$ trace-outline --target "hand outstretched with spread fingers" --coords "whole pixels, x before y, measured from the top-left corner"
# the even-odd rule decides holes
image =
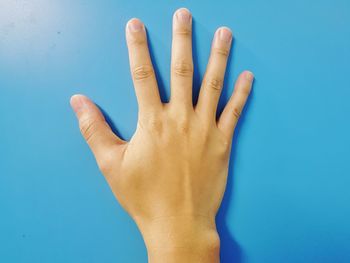
[[[147,43],[145,27],[139,19],[132,19],[127,23],[126,34],[132,76],[139,108],[137,128],[130,141],[124,141],[114,134],[96,105],[84,95],[74,95],[71,99],[71,104],[78,118],[81,132],[91,149],[101,170],[117,199],[134,220],[142,233],[148,252],[149,262],[219,262],[220,239],[216,229],[215,217],[222,200],[226,185],[232,137],[238,120],[250,92],[254,76],[248,71],[241,73],[236,82],[233,93],[219,118],[216,119],[217,105],[223,85],[224,76],[232,39],[232,32],[224,26],[216,31],[213,39],[211,53],[196,106],[192,102],[193,67],[192,52],[192,16],[187,9],[181,8],[173,15],[173,33],[171,63],[171,97],[169,103],[162,103],[160,97]]]

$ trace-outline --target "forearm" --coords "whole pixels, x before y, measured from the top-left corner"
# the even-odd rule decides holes
[[[172,263],[178,262],[185,263],[189,262],[208,263],[219,263],[220,242],[219,236],[217,232],[214,219],[209,219],[202,216],[175,216],[173,217],[165,217],[152,220],[152,222],[142,223],[138,223],[145,241],[147,248],[149,263]]]

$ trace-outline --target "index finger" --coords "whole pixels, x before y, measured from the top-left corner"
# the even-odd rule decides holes
[[[161,106],[161,102],[157,83],[154,70],[150,56],[148,47],[147,42],[146,32],[143,23],[139,20],[134,18],[130,20],[127,24],[126,31],[126,36],[129,54],[130,67],[133,81],[138,102],[140,111],[155,110]]]

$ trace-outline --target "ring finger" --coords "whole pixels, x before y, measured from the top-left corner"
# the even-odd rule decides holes
[[[210,121],[215,121],[216,117],[216,113],[218,101],[220,96],[223,84],[227,61],[229,55],[232,39],[232,35],[231,30],[225,27],[221,27],[216,31],[212,45],[211,54],[209,60],[200,91],[198,102],[196,107],[196,111],[204,117]]]

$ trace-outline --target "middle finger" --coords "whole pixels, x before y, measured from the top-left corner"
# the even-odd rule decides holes
[[[192,85],[193,71],[192,48],[192,17],[188,9],[182,8],[175,12],[173,19],[173,37],[172,46],[171,69],[171,103],[183,107],[192,107]]]

